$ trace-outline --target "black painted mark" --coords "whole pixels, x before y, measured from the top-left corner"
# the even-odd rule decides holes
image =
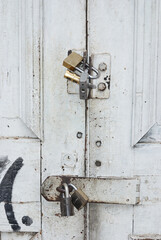
[[[26,225],[26,226],[30,226],[33,222],[33,221],[30,217],[26,216],[25,215],[22,219],[22,223]]]
[[[16,221],[12,205],[11,203],[5,203],[4,207],[5,205],[5,209],[7,217],[7,218],[13,230],[14,231],[18,231],[22,228],[18,225],[18,222]]]
[[[15,160],[15,161],[7,171],[5,175],[2,180],[1,184],[0,185],[0,203],[3,202],[5,202],[5,205],[4,205],[7,218],[13,230],[14,231],[18,231],[21,229],[16,220],[15,217],[11,201],[12,199],[12,191],[15,178],[19,170],[22,168],[23,164],[23,159],[21,158],[19,158]]]
[[[7,164],[9,163],[8,156],[0,156],[0,174],[3,172],[6,167]]]

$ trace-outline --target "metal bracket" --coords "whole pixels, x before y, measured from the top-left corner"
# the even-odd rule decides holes
[[[55,189],[60,186],[65,182],[74,184],[77,188],[81,188],[83,192],[88,196],[89,200],[88,202],[93,203],[98,203],[121,204],[130,204],[134,205],[139,203],[140,199],[140,184],[138,179],[134,178],[88,178],[69,176],[49,176],[44,182],[41,189],[41,193],[46,200],[49,201],[60,201],[60,193]]]
[[[88,99],[89,90],[88,86],[89,82],[88,73],[89,72],[85,71],[81,74],[79,85],[79,93],[80,99]]]
[[[92,81],[93,84],[96,85],[96,89],[92,89],[90,94],[92,95],[90,97],[93,99],[97,98],[98,99],[108,99],[110,96],[110,90],[111,72],[111,58],[110,54],[106,53],[102,53],[104,54],[93,54],[91,57],[91,59],[92,65],[99,69],[100,73],[100,77]]]
[[[100,99],[108,99],[110,96],[110,90],[111,72],[111,58],[110,54],[106,53],[102,53],[104,54],[94,54],[91,56],[91,60],[92,66],[93,66],[97,69],[99,69],[100,75],[97,79],[91,79],[91,86],[96,86],[96,88],[92,88],[90,92],[90,98],[95,99],[95,98]],[[79,85],[72,82],[68,80],[67,83],[67,92],[70,94],[80,94]],[[84,78],[85,80],[85,76],[82,76],[82,80]]]

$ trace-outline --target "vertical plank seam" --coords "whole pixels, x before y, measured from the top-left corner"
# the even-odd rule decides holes
[[[132,100],[132,127],[131,136],[132,134],[131,139],[131,146],[135,145],[134,144],[135,136],[135,130],[134,132],[135,126],[135,115],[136,109],[135,109],[136,93],[136,63],[137,53],[136,55],[137,43],[136,39],[137,33],[137,28],[136,30],[137,21],[136,23],[137,18],[136,13],[137,13],[136,9],[138,4],[137,0],[134,0],[134,34],[133,39],[134,43],[133,58],[133,80],[132,89],[133,93]]]
[[[42,229],[43,225],[42,214],[43,211],[42,206],[42,201],[43,201],[41,193],[41,187],[43,178],[42,171],[43,171],[42,166],[43,155],[42,150],[42,145],[44,137],[44,116],[43,112],[44,102],[44,96],[43,91],[44,87],[43,82],[44,70],[43,66],[44,60],[44,50],[43,46],[44,40],[44,2],[43,0],[39,0],[39,7],[40,15],[39,13],[40,21],[40,27],[39,32],[40,30],[39,41],[39,74],[40,80],[39,78],[40,84],[39,93],[39,97],[40,105],[39,103],[40,111],[39,111],[41,114],[39,121],[40,121],[40,128],[41,128],[40,132],[41,136],[40,145],[40,211],[41,217],[40,215],[41,221],[41,234],[42,234]],[[41,240],[43,238],[42,235],[41,236]]]
[[[84,171],[85,177],[88,177],[89,175],[89,148],[88,150],[89,142],[89,131],[88,120],[89,108],[89,104],[88,100],[85,100],[85,144],[84,161]],[[86,31],[85,35],[86,45],[85,47],[87,52],[87,57],[89,61],[89,0],[85,0],[85,5],[86,3],[85,10],[85,21]],[[88,240],[89,238],[89,204],[87,204],[87,205],[84,209],[84,240]]]
[[[144,13],[143,13],[144,15],[143,20],[144,18],[143,33],[143,60],[142,75],[142,91],[143,89],[142,97],[141,112],[141,133],[142,135],[143,127],[143,106],[144,92],[144,88],[143,90],[144,84],[144,80],[145,72],[144,74],[145,68],[144,70],[145,64],[145,0],[144,1]]]
[[[159,78],[158,73],[159,56],[158,57],[159,53],[159,33],[160,19],[159,15],[160,5],[160,1],[157,1],[157,8],[158,6],[157,15],[157,20],[156,22],[158,23],[157,28],[157,49],[156,58],[157,58],[156,62],[157,60],[156,65],[156,87],[158,83]],[[158,96],[157,90],[157,86],[156,88],[156,97],[155,102],[156,100],[156,107],[157,105],[156,110],[156,114],[155,112],[156,116],[156,121],[158,121],[158,99],[157,94]]]

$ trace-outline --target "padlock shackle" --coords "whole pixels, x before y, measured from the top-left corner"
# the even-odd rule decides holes
[[[95,76],[89,75],[90,79],[96,79],[100,77],[100,71],[96,69],[96,68],[92,66],[91,69],[91,70],[95,72],[97,74]],[[89,69],[89,64],[87,63],[86,64],[86,65]]]
[[[95,79],[99,78],[100,74],[99,70],[95,69],[97,68],[91,67],[91,70],[95,72],[97,74],[95,76],[89,75],[90,80],[91,79]],[[75,67],[75,69],[81,73],[85,72],[83,71],[85,70],[80,69],[79,67]],[[87,62],[86,65],[88,68],[89,70],[89,65]]]
[[[65,197],[68,198],[69,198],[69,189],[67,183],[63,183],[63,184],[65,191]]]
[[[70,186],[75,190],[77,190],[77,188],[74,184],[70,183],[67,185]]]

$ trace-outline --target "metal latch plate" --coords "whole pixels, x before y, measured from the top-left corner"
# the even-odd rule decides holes
[[[91,90],[91,96],[89,96],[93,99],[97,98],[98,99],[108,99],[110,96],[110,90],[111,72],[111,58],[110,54],[106,53],[102,53],[104,54],[93,54],[91,57],[92,65],[96,67],[100,72],[100,77],[92,81],[93,84],[96,85],[96,88]],[[107,66],[105,68],[101,67],[101,65]]]
[[[63,182],[70,183],[74,184],[77,188],[79,188],[88,196],[89,200],[88,202],[94,203],[125,204],[134,204],[132,205],[139,203],[140,200],[139,195],[140,195],[139,180],[135,178],[128,178],[130,179],[124,178],[88,178],[68,176],[49,176],[44,182],[42,186],[42,194],[46,200],[51,201],[60,201],[60,195],[58,191],[56,189],[57,187],[62,185]]]

